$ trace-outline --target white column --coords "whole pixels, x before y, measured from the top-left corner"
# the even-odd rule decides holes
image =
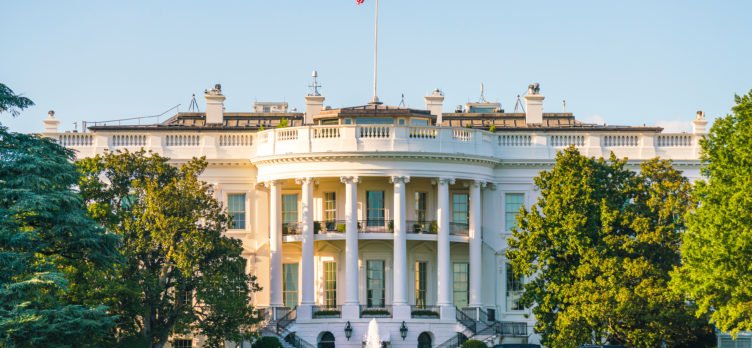
[[[438,195],[437,193],[438,206],[437,214],[438,218],[437,265],[438,280],[437,295],[437,305],[443,307],[453,309],[452,290],[452,271],[450,255],[450,243],[449,238],[450,234],[449,215],[449,185],[454,183],[454,179],[450,178],[438,178]],[[447,311],[442,308],[442,319],[452,319]]]
[[[480,307],[482,303],[481,293],[482,289],[482,231],[481,227],[482,223],[481,208],[481,188],[485,183],[477,181],[470,182],[469,193],[469,256],[470,260],[469,281],[469,307]]]
[[[394,246],[393,249],[393,297],[392,302],[395,319],[410,319],[410,308],[408,304],[408,292],[407,261],[406,214],[406,192],[405,184],[409,182],[410,178],[406,176],[393,176],[390,181],[394,184],[393,217]]]
[[[357,189],[358,177],[341,177],[341,182],[345,184],[345,214],[346,224],[345,269],[346,273],[345,280],[345,300],[342,311],[343,318],[350,319],[354,319],[359,317],[359,280],[358,247],[357,212]]]
[[[301,265],[302,273],[301,304],[297,314],[300,319],[309,319],[312,314],[312,310],[311,306],[315,304],[314,295],[315,288],[314,283],[314,255],[313,198],[312,189],[313,178],[309,177],[296,179],[296,183],[301,185],[302,196],[301,201],[302,223],[302,240]]]
[[[270,283],[269,287],[270,299],[270,307],[283,307],[282,290],[282,281],[283,277],[282,272],[282,239],[281,216],[281,181],[271,181],[265,182],[266,187],[270,189],[269,198],[269,229],[270,241],[269,245],[270,253]]]

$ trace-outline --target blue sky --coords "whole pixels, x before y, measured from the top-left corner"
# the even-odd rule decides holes
[[[397,105],[403,92],[408,106],[424,108],[422,97],[438,86],[446,93],[445,110],[478,98],[480,82],[484,82],[487,99],[501,102],[506,110],[513,110],[516,94],[522,94],[530,82],[540,82],[547,112],[561,111],[563,98],[567,100],[567,108],[581,120],[633,125],[665,125],[671,130],[687,129],[696,111],[702,109],[711,118],[727,114],[733,104],[733,95],[746,93],[752,88],[751,1],[506,1],[380,0],[380,60],[379,97],[388,104]],[[203,111],[202,90],[221,82],[228,111],[248,111],[254,101],[286,101],[301,110],[312,70],[318,70],[327,104],[335,107],[365,104],[370,97],[372,80],[372,38],[374,0],[357,7],[354,0],[315,1],[7,1],[0,5],[0,30],[3,34],[0,57],[0,81],[35,101],[37,105],[24,111],[20,117],[0,116],[0,122],[22,132],[40,131],[48,110],[54,109],[63,129],[71,129],[74,122],[103,120],[157,114],[179,103],[185,111],[194,92]]]

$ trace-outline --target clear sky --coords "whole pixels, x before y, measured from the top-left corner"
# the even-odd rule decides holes
[[[486,99],[501,102],[506,110],[512,111],[517,94],[523,94],[530,82],[540,82],[547,112],[562,111],[562,99],[579,120],[634,125],[664,125],[669,130],[687,130],[697,110],[704,110],[710,119],[729,112],[735,94],[747,93],[752,87],[752,21],[752,1],[516,1],[380,0],[379,96],[386,104],[397,105],[403,92],[409,107],[423,108],[423,96],[438,87],[445,91],[445,110],[478,98],[480,82],[484,82]],[[204,110],[203,90],[221,82],[228,111],[249,111],[254,101],[286,101],[301,111],[312,69],[318,70],[327,104],[335,107],[365,104],[371,96],[374,0],[357,7],[354,0],[282,1],[3,1],[0,5],[0,81],[37,103],[17,118],[1,115],[0,122],[19,132],[40,132],[48,110],[54,109],[65,130],[82,120],[92,121],[158,114],[179,103],[185,112],[193,92],[197,94],[200,107]]]

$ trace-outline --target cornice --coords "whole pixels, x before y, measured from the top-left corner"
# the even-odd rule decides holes
[[[259,167],[270,165],[289,163],[312,162],[322,162],[348,160],[436,160],[450,162],[460,162],[477,164],[493,168],[501,162],[499,159],[489,157],[436,153],[395,152],[343,152],[341,153],[321,153],[299,154],[283,155],[262,157],[251,159],[252,163]]]
[[[549,160],[500,160],[499,168],[545,168],[550,167],[555,164],[555,159],[551,159]],[[671,160],[672,165],[679,167],[684,167],[699,168],[703,166],[700,160]],[[643,162],[650,159],[629,160],[628,158],[627,163],[628,166],[638,166]]]

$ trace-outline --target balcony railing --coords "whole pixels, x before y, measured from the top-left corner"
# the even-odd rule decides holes
[[[379,219],[369,219],[365,220],[358,220],[358,233],[393,233],[393,220]]]
[[[282,235],[285,236],[294,235],[298,235],[302,234],[302,223],[300,222],[288,222],[282,224]]]
[[[437,234],[438,230],[438,226],[436,221],[415,221],[408,220],[406,223],[407,233],[420,234]]]
[[[392,305],[378,306],[373,306],[369,307],[365,305],[360,305],[360,318],[392,318]]]
[[[312,307],[312,316],[314,319],[335,318],[341,318],[341,306],[316,305]]]
[[[314,234],[340,233],[345,233],[346,229],[346,220],[331,220],[327,221],[314,221]]]
[[[435,319],[440,319],[440,307],[436,306],[412,305],[411,308],[411,318]]]
[[[469,234],[469,227],[468,223],[451,222],[450,225],[450,233],[451,235],[464,236],[468,236]]]

